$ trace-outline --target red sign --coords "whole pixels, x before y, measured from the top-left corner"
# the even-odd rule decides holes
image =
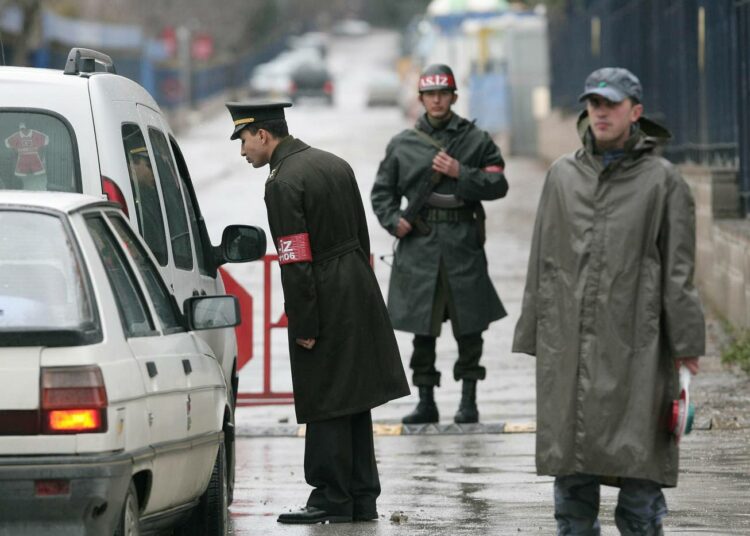
[[[168,56],[169,57],[173,57],[176,55],[177,47],[177,41],[175,27],[167,26],[162,29],[161,39],[164,47]]]
[[[208,60],[214,55],[214,43],[213,39],[210,35],[203,33],[196,33],[193,38],[191,48],[191,54],[193,59],[198,60]]]

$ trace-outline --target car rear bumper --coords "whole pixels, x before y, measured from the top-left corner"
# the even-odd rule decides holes
[[[113,455],[14,457],[0,457],[0,536],[9,535],[20,536],[29,534],[80,535],[112,534],[128,488],[132,471],[132,456],[123,453]],[[37,482],[46,482],[47,494],[37,489]]]

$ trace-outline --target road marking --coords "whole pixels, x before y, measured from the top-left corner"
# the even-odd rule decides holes
[[[427,435],[464,435],[536,433],[536,422],[512,423],[497,422],[493,423],[458,424],[452,423],[411,424],[373,423],[373,434],[377,436],[404,436]],[[273,425],[271,426],[238,426],[236,436],[241,437],[305,437],[306,425]]]

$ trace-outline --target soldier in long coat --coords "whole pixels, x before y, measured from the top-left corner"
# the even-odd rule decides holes
[[[488,134],[453,112],[451,108],[457,98],[455,82],[451,68],[438,64],[427,67],[419,80],[419,96],[425,110],[413,129],[403,131],[391,140],[379,168],[371,194],[372,206],[382,226],[399,239],[392,268],[388,297],[388,308],[394,328],[415,334],[411,362],[413,384],[418,387],[420,400],[415,410],[403,419],[404,424],[438,422],[439,414],[434,399],[434,388],[440,385],[441,373],[435,368],[435,346],[444,320],[450,319],[459,354],[453,370],[454,380],[463,381],[461,402],[453,420],[459,423],[477,422],[476,382],[485,378],[486,370],[480,363],[483,343],[482,334],[491,322],[504,317],[506,313],[489,277],[484,247],[484,212],[480,202],[504,197],[508,189],[501,152]],[[423,183],[439,178],[418,216],[426,225],[414,228],[405,217],[401,205],[403,197],[411,204],[418,198]]]
[[[283,109],[290,104],[245,105],[229,103],[228,107],[236,125],[232,138],[242,139],[242,154],[255,168],[270,164],[271,170],[265,189],[265,199],[272,236],[278,252],[287,318],[292,375],[297,421],[307,423],[304,466],[306,481],[314,488],[303,510],[280,515],[279,523],[311,523],[377,520],[376,499],[381,492],[373,445],[371,409],[393,399],[407,395],[409,391],[395,338],[374,273],[369,263],[370,247],[363,205],[352,168],[340,157],[311,147],[288,134]]]
[[[689,188],[673,165],[653,152],[670,137],[666,130],[642,116],[641,87],[637,78],[626,69],[604,68],[589,75],[582,98],[588,105],[579,122],[584,147],[557,160],[548,171],[537,213],[521,316],[516,327],[513,350],[537,356],[537,429],[536,462],[538,474],[555,476],[555,512],[560,534],[598,534],[599,484],[613,483],[621,487],[615,518],[622,534],[662,535],[662,520],[668,511],[661,488],[677,485],[678,448],[667,424],[673,399],[678,395],[677,365],[683,364],[696,374],[698,357],[704,353],[704,317],[693,281],[695,247],[694,204]]]

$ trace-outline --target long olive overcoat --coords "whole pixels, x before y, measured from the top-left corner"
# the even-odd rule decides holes
[[[489,277],[485,252],[479,236],[476,221],[459,222],[430,222],[430,234],[423,236],[413,232],[399,240],[392,268],[388,298],[388,309],[395,329],[430,336],[433,305],[441,260],[445,269],[455,310],[454,328],[458,326],[456,336],[482,332],[494,321],[507,315]],[[439,130],[433,129],[423,115],[415,125],[449,150],[448,154],[460,161],[460,175],[457,180],[446,178],[434,189],[438,193],[455,195],[471,207],[485,200],[493,200],[505,196],[509,187],[503,171],[504,163],[500,150],[488,134],[455,113],[447,126]],[[390,142],[379,168],[371,194],[372,206],[382,226],[394,235],[401,213],[402,199],[412,200],[417,193],[420,183],[430,179],[432,161],[438,150],[411,128],[395,136]]]
[[[287,320],[296,415],[300,423],[323,420],[368,410],[396,398],[408,395],[409,390],[395,338],[378,284],[369,263],[370,246],[363,205],[353,171],[345,161],[334,155],[311,147],[289,135],[275,148],[271,160],[271,173],[265,187],[265,198],[272,237],[283,262],[290,261],[290,255],[307,258],[306,252],[298,246],[304,240],[308,240],[312,261],[282,263],[281,274]],[[316,338],[316,344],[310,351],[294,343],[298,338]]]
[[[513,350],[537,356],[537,434],[536,461],[539,474],[562,476],[575,473],[648,479],[669,487],[677,484],[678,449],[668,430],[669,408],[679,389],[674,359],[701,356],[704,351],[704,318],[693,280],[695,246],[694,203],[688,186],[671,163],[653,154],[656,144],[670,137],[667,131],[644,118],[627,143],[625,156],[603,168],[602,159],[595,155],[585,112],[579,123],[585,147],[554,162],[547,175],[536,218],[521,316],[516,327]]]

